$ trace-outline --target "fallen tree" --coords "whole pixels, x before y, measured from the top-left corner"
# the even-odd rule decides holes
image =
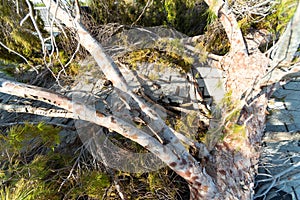
[[[58,112],[57,116],[70,117],[87,121],[108,128],[141,145],[159,158],[168,166],[189,183],[190,189],[190,199],[252,199],[254,194],[254,176],[259,156],[259,147],[265,124],[267,101],[272,93],[280,84],[298,76],[300,67],[299,62],[294,62],[299,43],[297,36],[300,29],[300,8],[298,2],[296,11],[285,32],[271,50],[272,56],[267,56],[258,50],[261,38],[254,37],[245,39],[240,29],[235,16],[228,5],[222,1],[205,1],[218,17],[224,28],[231,45],[230,51],[224,56],[214,56],[210,61],[211,66],[219,69],[225,72],[226,81],[225,86],[228,96],[226,103],[212,111],[220,114],[213,114],[210,120],[210,127],[207,134],[212,136],[207,145],[192,140],[172,129],[151,106],[151,104],[138,96],[132,91],[117,65],[110,56],[106,54],[102,46],[82,25],[78,3],[75,7],[74,17],[58,4],[50,0],[44,0],[51,13],[67,27],[76,33],[79,44],[87,50],[95,60],[101,70],[114,87],[120,99],[125,102],[131,115],[125,116],[130,119],[138,118],[153,132],[155,138],[123,119],[109,112],[97,111],[87,105],[51,91],[29,85],[1,79],[0,92],[44,102],[51,104],[64,110]],[[55,116],[55,111],[51,110],[37,111],[33,109],[23,109],[12,108],[3,104],[1,108],[19,112],[31,112],[35,114]],[[192,146],[200,151],[201,162],[191,155],[183,144]]]

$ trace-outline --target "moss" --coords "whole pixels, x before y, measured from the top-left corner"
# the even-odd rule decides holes
[[[18,52],[22,54],[26,57],[29,57],[35,53],[41,50],[41,46],[39,41],[36,36],[35,37],[32,33],[16,29],[15,29],[11,32],[11,36],[15,44],[14,45],[16,46],[11,45],[7,45],[11,48],[14,49]]]
[[[78,181],[82,184],[74,190],[72,195],[74,198],[86,195],[91,198],[100,199],[102,199],[106,189],[111,185],[109,176],[104,173],[97,171],[92,171],[88,172],[85,172],[81,175],[79,180]]]
[[[16,66],[12,64],[8,65],[1,64],[3,63],[1,61],[0,64],[0,71],[7,75],[7,76],[14,77],[14,76],[16,72]]]
[[[67,55],[66,54],[64,51],[59,51],[59,59],[62,65],[66,65],[69,59],[69,56]]]
[[[207,27],[208,26],[217,20],[218,18],[214,12],[214,11],[209,8],[205,11],[204,16],[208,17],[207,18],[207,24],[206,29]]]
[[[15,187],[4,187],[0,188],[0,199],[5,200],[9,200],[13,199],[20,200],[31,200],[35,199],[36,195],[34,194],[37,192],[34,184],[28,182],[23,179],[20,179],[15,185]]]
[[[150,80],[154,81],[159,79],[159,75],[156,73],[150,73],[148,77]]]
[[[153,192],[158,191],[156,190],[162,189],[165,185],[164,186],[164,181],[160,178],[158,173],[154,172],[148,174],[147,181],[149,188],[150,191]]]
[[[98,170],[83,169],[79,167],[78,171],[74,167],[74,171],[69,172],[74,164],[74,159],[80,159],[78,154],[66,155],[51,148],[55,148],[58,143],[57,135],[58,129],[54,127],[41,123],[37,125],[28,124],[15,126],[9,129],[7,132],[0,135],[0,152],[5,152],[5,154],[1,154],[0,179],[1,179],[0,190],[0,198],[5,200],[16,199],[32,199],[36,200],[51,199],[55,200],[64,199],[77,199],[84,196],[91,198],[101,199],[104,193],[106,188],[110,186],[110,179],[108,175]],[[71,172],[73,176],[67,178]],[[85,167],[89,166],[85,161]],[[35,141],[38,137],[38,142]]]
[[[47,147],[31,148],[35,145],[32,142],[25,144],[32,147],[20,148],[16,148],[16,144],[10,142],[8,132],[1,134],[0,145],[0,151],[7,153],[1,155],[0,177],[1,181],[0,188],[0,198],[6,200],[23,198],[26,199],[38,199],[36,200],[51,199],[55,200],[64,199],[102,199],[105,195],[105,199],[115,199],[119,197],[115,188],[111,186],[111,177],[101,170],[100,163],[95,164],[95,161],[84,151],[69,155],[63,154],[61,149],[55,149],[52,151]],[[122,191],[128,199],[160,199],[164,198],[173,199],[177,199],[178,195],[188,194],[188,187],[185,181],[174,174],[169,168],[164,168],[155,172],[147,173],[132,174],[121,172],[117,173],[116,177],[119,181]],[[124,137],[118,137],[116,141],[137,151],[138,147],[131,144]],[[22,140],[20,135],[25,134],[24,127],[21,126],[14,129],[15,131],[21,131],[23,134],[14,134],[18,140]],[[44,125],[39,125],[42,127],[33,127],[33,132],[37,132],[37,129],[45,130]],[[31,149],[31,151],[22,151],[25,149]],[[56,143],[52,137],[52,142],[48,143]],[[181,199],[185,199],[184,195]]]
[[[41,2],[42,3],[36,3],[35,2],[34,7],[46,7],[46,5],[45,4]]]
[[[60,199],[55,190],[50,186],[57,181],[53,174],[50,163],[52,163],[51,156],[45,155],[40,155],[36,154],[31,160],[31,154],[34,152],[22,152],[18,151],[13,148],[7,143],[3,143],[3,140],[1,140],[1,152],[5,147],[7,159],[5,159],[2,155],[1,160],[2,165],[0,171],[2,183],[0,186],[0,193],[1,199],[8,199],[6,200],[15,199],[35,199]]]
[[[232,91],[229,91],[225,93],[224,96],[221,101],[220,104],[221,107],[225,107],[227,109],[225,110],[230,110],[234,108],[234,105],[232,99]]]
[[[225,31],[223,28],[220,28],[216,29],[212,27],[210,27],[208,31],[205,33],[206,37],[205,45],[208,52],[210,52],[219,55],[224,55],[228,52],[229,52],[231,46]]]
[[[28,164],[28,168],[30,169],[32,176],[31,178],[42,179],[46,178],[50,173],[50,170],[48,165],[49,157],[44,155],[35,155],[33,160]]]
[[[259,16],[254,15],[248,16],[242,17],[244,18],[239,19],[238,23],[243,33],[246,35],[254,28],[255,29],[265,29],[270,32],[274,34],[274,40],[277,40],[278,35],[282,34],[285,29],[286,26],[294,14],[296,7],[297,2],[294,0],[281,0],[276,2],[273,7],[270,9],[269,13],[266,17],[262,18]]]
[[[13,2],[9,1],[0,6],[0,24],[2,28],[0,29],[1,42],[11,49],[21,54],[26,57],[29,61],[33,58],[40,54],[41,49],[41,45],[39,39],[34,33],[34,28],[32,24],[29,19],[24,22],[22,26],[20,26],[20,22],[25,16],[28,12],[28,8],[26,2],[23,0],[19,2],[19,14],[16,14],[16,6]],[[25,62],[21,58],[14,54],[3,48],[0,48],[0,60],[6,60],[14,62]],[[42,26],[40,18],[38,19],[38,24],[42,31]]]
[[[175,20],[177,16],[176,3],[178,2],[171,0],[166,0],[164,1],[164,5],[167,15],[167,20],[170,24],[174,25],[175,21]]]
[[[78,74],[79,76],[81,69],[80,71],[81,67],[79,64],[75,63],[71,63],[67,69],[66,68],[66,73],[70,76],[75,78]]]
[[[242,32],[242,33],[247,34],[251,29],[254,24],[253,24],[251,19],[250,21],[248,17],[245,17],[243,18],[242,19],[238,21],[238,24]]]
[[[228,138],[231,140],[235,140],[236,141],[240,144],[246,139],[247,139],[246,134],[246,126],[244,125],[240,125],[237,123],[242,110],[240,106],[239,107],[239,102],[233,100],[232,97],[232,91],[228,91],[224,96],[222,100],[219,104],[220,105],[216,105],[214,110],[212,113],[213,120],[215,121],[217,127],[215,128],[210,129],[206,135],[205,139],[205,143],[209,144],[210,145],[214,145],[218,142],[221,142]]]
[[[183,114],[179,117],[175,119],[168,119],[168,123],[173,127],[175,131],[183,133],[188,137],[192,139],[197,141],[204,142],[205,140],[206,134],[208,130],[208,128],[201,119],[198,112],[194,111],[189,111],[191,112],[187,114]]]
[[[284,30],[287,24],[293,16],[296,9],[296,4],[297,4],[295,0],[281,0],[279,4],[276,4],[271,15],[268,15],[265,20],[261,22],[261,23],[257,25],[262,28],[266,28],[268,30],[273,32],[274,33],[282,33]]]
[[[192,60],[188,58],[184,58],[174,52],[164,51],[154,48],[150,48],[152,49],[146,48],[148,49],[143,49],[130,52],[123,56],[122,57],[123,62],[129,65],[131,69],[136,70],[137,68],[138,63],[142,63],[145,62],[150,63],[154,63],[159,66],[164,68],[165,67],[174,67],[180,69],[181,72],[184,73],[188,72],[191,68],[192,66],[191,62]]]
[[[24,144],[26,144],[34,139],[37,139],[35,143],[43,144],[48,147],[53,149],[56,145],[58,145],[60,141],[58,133],[59,133],[61,129],[57,127],[53,127],[52,125],[48,125],[42,122],[37,125],[32,125],[34,124],[27,123],[24,125],[20,125],[14,126],[10,128],[6,138],[10,145],[17,150],[21,150],[21,148],[24,148]]]
[[[16,4],[11,1],[7,1],[2,5],[0,5],[0,26],[2,27],[0,31],[1,42],[5,45],[10,49],[20,54],[26,58],[30,65],[37,66],[45,66],[44,59],[41,42],[36,33],[36,31],[30,19],[25,20],[21,27],[19,22],[29,13],[27,4],[25,0],[20,0],[22,1],[18,1],[19,5],[19,12],[20,13],[16,14]],[[56,38],[56,44],[57,48],[52,56],[46,55],[45,59],[47,63],[50,68],[56,76],[62,70],[62,66],[66,64],[71,56],[74,52],[77,47],[77,43],[72,42],[70,38],[74,38],[70,31],[64,30],[68,37],[61,36],[65,34],[61,34]],[[11,63],[16,63],[23,64],[26,62],[22,58],[10,51],[4,48],[0,48],[0,60],[5,61]],[[36,22],[44,38],[49,37],[49,33],[43,30],[43,22],[39,16],[37,16]],[[75,59],[86,54],[86,52],[81,49],[76,55]],[[72,74],[76,73],[75,67],[70,70]],[[22,69],[22,73],[26,72],[26,70]],[[44,69],[38,68],[42,70]]]

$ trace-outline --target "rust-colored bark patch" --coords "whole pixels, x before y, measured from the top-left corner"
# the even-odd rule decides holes
[[[176,168],[177,163],[175,162],[173,162],[169,164],[170,166],[174,168],[175,166]]]
[[[14,87],[18,85],[15,84],[6,82],[4,85],[4,87]]]
[[[207,186],[202,186],[202,190],[205,192],[207,192],[209,187]]]
[[[191,172],[188,170],[185,172],[185,176],[189,178],[191,176]]]
[[[98,112],[96,112],[96,116],[100,118],[106,117],[102,114],[103,113]]]
[[[138,135],[136,134],[135,134],[131,136],[131,139],[136,140],[138,139]]]
[[[199,189],[202,185],[201,183],[197,182],[196,184]]]
[[[115,124],[116,122],[115,118],[113,117],[111,117],[111,122]]]
[[[225,176],[226,175],[226,171],[224,170],[219,170],[219,174],[220,173]]]
[[[146,109],[147,106],[144,104],[142,104],[141,107],[142,110]]]
[[[192,182],[195,182],[196,179],[197,181],[198,177],[199,176],[194,176],[191,178]]]
[[[187,163],[187,161],[183,158],[181,163],[179,164],[183,165],[186,165]]]

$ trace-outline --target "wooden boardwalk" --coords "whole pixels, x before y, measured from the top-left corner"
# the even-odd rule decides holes
[[[285,85],[274,93],[268,104],[270,114],[267,116],[266,133],[263,139],[263,145],[259,169],[259,173],[261,173],[256,180],[262,179],[271,178],[269,182],[266,182],[262,185],[257,186],[257,191],[263,192],[262,191],[272,184],[274,186],[268,194],[263,196],[265,199],[274,200],[278,199],[279,200],[300,200],[300,80],[294,80]],[[270,176],[266,176],[262,175],[263,173]]]
[[[266,129],[267,131],[284,132],[296,131],[300,131],[300,80],[296,80],[290,82],[282,87],[282,88],[278,90],[273,94],[273,98],[269,102],[269,111],[271,115],[269,115],[267,124]]]

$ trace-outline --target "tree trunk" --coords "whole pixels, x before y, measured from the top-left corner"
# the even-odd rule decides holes
[[[245,42],[235,17],[223,1],[219,0],[206,0],[207,4],[211,6],[223,25],[231,45],[231,50],[216,65],[225,72],[226,76],[225,88],[230,97],[228,97],[230,102],[221,106],[221,118],[212,124],[211,129],[217,128],[223,138],[217,138],[215,145],[210,146],[211,155],[202,159],[200,163],[189,153],[174,132],[159,116],[148,104],[135,95],[128,86],[118,67],[109,56],[105,54],[103,47],[85,29],[80,22],[79,10],[75,18],[71,17],[52,0],[43,0],[49,7],[50,12],[78,34],[77,40],[94,58],[101,69],[116,89],[120,98],[127,103],[130,109],[138,112],[140,118],[155,132],[156,136],[167,143],[166,145],[142,130],[109,113],[96,112],[89,107],[79,102],[73,102],[67,97],[34,87],[1,79],[0,91],[25,98],[30,98],[48,103],[64,109],[67,116],[84,120],[109,128],[136,142],[157,156],[190,184],[190,200],[205,199],[252,199],[254,194],[254,176],[256,171],[255,167],[258,161],[259,155],[258,151],[265,124],[267,100],[272,90],[262,91],[258,84],[259,80],[263,79],[268,69],[269,59],[257,50],[259,46],[254,46],[250,52],[247,48],[251,42]],[[41,115],[46,113],[36,113]]]
[[[224,140],[219,140],[212,152],[212,159],[203,164],[205,170],[212,178],[219,194],[215,199],[253,199],[254,191],[254,176],[256,171],[255,167],[259,158],[259,146],[265,125],[266,107],[267,106],[268,94],[263,94],[241,108],[240,117],[235,121],[228,121],[223,131]],[[260,79],[266,72],[268,61],[265,56],[259,53],[254,53],[247,57],[244,53],[234,53],[230,52],[223,59],[222,67],[226,73],[226,90],[231,92],[231,99],[238,104],[246,100],[241,98],[249,89],[249,86],[255,85],[256,81]],[[198,194],[201,192],[194,182],[191,186],[191,199],[208,199]],[[231,127],[237,125],[246,127],[239,132],[231,133]],[[258,94],[260,91],[252,91],[249,95]]]
[[[212,2],[207,0],[208,5],[214,5],[217,14],[225,29],[231,44],[231,49],[229,53],[223,57],[222,61],[218,64],[221,69],[225,71],[226,75],[226,80],[225,87],[227,92],[230,93],[231,101],[237,105],[241,105],[240,115],[238,119],[234,121],[227,121],[226,124],[219,124],[225,126],[223,133],[224,139],[218,142],[213,150],[212,159],[204,164],[206,171],[213,178],[220,196],[216,199],[253,199],[254,191],[254,176],[256,171],[255,167],[259,158],[259,146],[265,125],[265,120],[268,94],[254,97],[254,95],[261,93],[259,88],[254,87],[261,78],[266,74],[269,60],[257,50],[259,46],[252,48],[258,51],[253,52],[249,52],[246,48],[241,32],[233,15],[222,1]],[[197,196],[197,188],[191,185],[191,199],[206,199]],[[231,132],[231,128],[237,125],[245,127],[240,132]],[[227,113],[223,113],[224,118]],[[251,97],[255,98],[250,101]]]

